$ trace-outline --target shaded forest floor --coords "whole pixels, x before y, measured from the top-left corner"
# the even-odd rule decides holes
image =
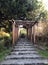
[[[39,54],[45,58],[48,58],[48,51],[44,50],[46,51],[40,50],[38,49]]]
[[[6,49],[0,52],[0,61],[2,61],[5,57],[7,55],[11,52],[11,48],[7,49]]]

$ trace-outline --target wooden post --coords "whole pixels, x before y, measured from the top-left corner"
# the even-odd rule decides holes
[[[30,42],[31,40],[32,30],[31,29],[33,28],[30,28]]]
[[[29,40],[29,29],[28,27],[27,33],[27,37]]]
[[[18,39],[18,25],[17,27],[17,41]]]
[[[16,24],[16,27],[15,32],[16,30],[15,34],[16,38],[15,37],[16,42],[18,38],[18,26]]]
[[[32,26],[30,29],[30,39],[32,43]]]
[[[28,27],[27,29],[27,39],[28,37]]]
[[[32,28],[29,28],[28,31],[28,36],[31,41],[32,29]]]
[[[15,40],[15,22],[13,22],[12,29],[12,36],[13,42],[12,46],[14,46]]]
[[[15,40],[17,37],[17,27],[15,26],[16,27],[15,30],[15,38],[16,36]]]
[[[33,25],[32,28],[32,42],[34,42],[33,31]]]
[[[35,33],[35,24],[33,27],[33,32],[34,40],[34,44],[36,42]]]
[[[30,28],[28,28],[28,39],[30,39]]]
[[[31,29],[31,41],[32,43],[32,39],[33,31],[31,27]]]

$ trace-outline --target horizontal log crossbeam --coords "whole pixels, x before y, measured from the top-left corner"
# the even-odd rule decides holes
[[[13,44],[13,46],[15,42],[18,38],[18,25],[23,25],[24,29],[25,27],[27,31],[27,37],[31,40],[29,41],[33,41],[35,44],[35,24],[39,22],[30,21],[26,21],[18,20],[10,20],[10,21],[12,24],[12,29],[13,35],[12,33]]]

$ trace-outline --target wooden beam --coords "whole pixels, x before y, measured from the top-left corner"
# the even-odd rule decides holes
[[[12,38],[13,42],[12,46],[14,46],[15,40],[15,21],[12,25]]]

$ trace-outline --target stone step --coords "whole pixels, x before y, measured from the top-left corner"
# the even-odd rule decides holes
[[[32,46],[14,46],[14,48],[35,48]]]
[[[37,58],[41,57],[42,59],[42,57],[36,54],[37,55],[33,54],[31,55],[9,55],[5,57],[5,59],[12,58]]]
[[[33,52],[38,52],[35,50],[13,50],[15,49],[11,50],[11,52],[30,52],[28,51]]]
[[[31,44],[31,42],[27,41],[23,40],[25,41],[21,41],[21,40],[16,43],[18,44]]]
[[[18,45],[15,47],[27,47],[36,48],[34,46],[28,45]]]
[[[16,52],[14,51],[10,53],[16,53],[14,54],[18,53],[16,54],[21,53],[31,53],[34,54],[39,52],[36,51],[24,51],[26,52],[22,51],[23,52],[17,51]]]
[[[33,49],[14,49],[11,51],[21,51],[19,52],[24,51],[24,52],[27,51],[37,51]]]
[[[29,63],[26,64],[18,64],[14,63],[16,64],[0,64],[3,65],[47,65],[43,63],[36,63],[38,64],[32,63],[27,64]]]
[[[14,50],[37,50],[34,48],[14,48]]]
[[[19,45],[33,45],[31,44],[26,44],[28,43],[23,44],[21,41],[22,44],[16,44]]]
[[[18,55],[16,54],[21,55],[31,55],[33,53],[11,53],[8,55]],[[35,53],[33,54],[37,54],[37,55],[39,54]]]
[[[17,46],[32,46],[32,44],[17,44]]]
[[[0,65],[43,65],[48,64],[48,59],[46,59],[39,55],[36,49],[33,45],[33,44],[28,41],[29,40],[22,38],[24,39],[20,38],[22,39],[19,39],[17,43],[15,45],[13,49],[9,55],[5,57],[4,61],[1,62]]]
[[[39,54],[36,52],[11,52],[10,54],[16,55],[17,54],[21,55],[32,54]]]
[[[17,44],[33,44],[31,42],[27,42],[23,41],[25,42],[20,41],[22,42],[17,42]]]
[[[21,59],[17,60],[11,59],[13,60],[10,59],[8,60],[4,60],[0,65],[15,65],[13,64],[18,65],[22,65],[29,64],[36,65],[43,64],[47,64],[48,62],[47,60],[43,60],[39,59],[41,60],[35,59],[31,59],[33,60],[29,59],[19,60]]]
[[[27,48],[34,49],[32,48],[37,49],[33,47],[29,47],[25,46],[27,47],[23,46],[22,47],[18,46],[20,47],[13,47],[16,48],[24,48],[22,49]]]
[[[10,58],[5,58],[5,60],[9,60],[9,59],[13,60],[12,59],[17,60],[21,59],[20,60],[28,59],[33,60],[31,59],[35,60],[36,59],[41,60],[39,59],[43,60],[45,58],[39,57],[8,57]]]

